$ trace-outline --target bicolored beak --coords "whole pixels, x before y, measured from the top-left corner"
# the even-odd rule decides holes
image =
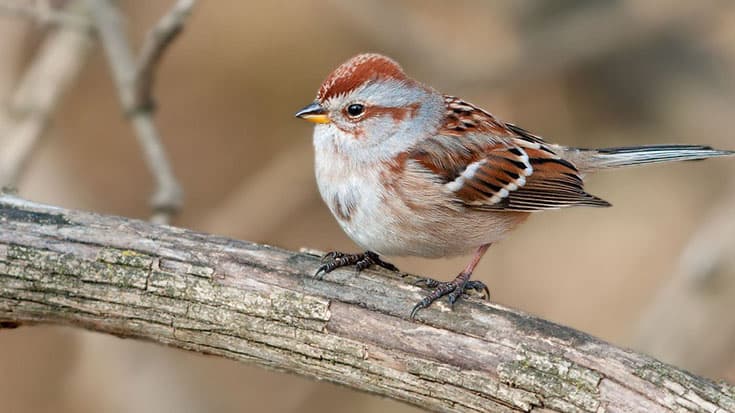
[[[326,111],[319,103],[315,101],[298,111],[295,115],[297,117],[306,120],[310,122],[322,124],[329,123],[330,121]]]

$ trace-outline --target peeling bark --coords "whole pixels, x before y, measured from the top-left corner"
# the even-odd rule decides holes
[[[407,320],[411,307],[426,292],[410,283],[412,276],[400,277],[388,272],[337,270],[321,281],[311,278],[319,257],[135,220],[60,209],[4,195],[0,197],[0,328],[37,323],[65,324],[126,337],[137,338],[338,383],[413,404],[436,412],[735,412],[735,387],[701,378],[647,357],[603,342],[578,331],[495,305],[467,299],[450,311],[443,301],[419,313],[416,321]]]

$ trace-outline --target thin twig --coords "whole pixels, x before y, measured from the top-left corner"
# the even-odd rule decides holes
[[[180,209],[182,202],[182,190],[172,170],[153,119],[152,107],[146,106],[137,106],[136,91],[136,67],[133,53],[123,26],[123,18],[114,0],[86,0],[88,6],[106,53],[124,111],[129,115],[145,157],[147,164],[155,179],[156,189],[151,201],[154,211],[152,221],[160,223],[168,223],[172,215]]]
[[[3,125],[1,129],[7,132],[0,155],[0,186],[15,186],[25,167],[30,156],[40,140],[57,105],[64,92],[68,89],[80,72],[87,60],[93,44],[89,30],[79,30],[77,26],[59,26],[44,42],[40,50],[21,80],[7,108],[8,125]],[[80,4],[70,4],[68,13],[82,19],[86,17]]]
[[[334,271],[323,281],[311,276],[320,259],[316,256],[131,220],[40,205],[5,195],[0,197],[0,323],[23,324],[43,323],[66,324],[225,357],[329,381],[400,400],[437,412],[692,412],[735,413],[735,387],[698,377],[640,354],[612,346],[583,333],[506,308],[470,299],[458,303],[452,312],[443,301],[418,314],[419,321],[408,319],[409,308],[426,292],[411,283],[416,278],[369,270],[356,275],[352,269]]]
[[[45,1],[34,1],[30,2],[26,0],[15,1],[11,0],[0,0],[0,13],[4,13],[31,19],[43,25],[53,25],[86,30],[91,27],[90,21],[83,16],[52,7]]]
[[[174,6],[170,9],[148,33],[146,37],[140,52],[134,78],[135,92],[133,107],[141,108],[154,106],[152,94],[155,70],[164,52],[181,32],[191,12],[196,0],[178,0]]]

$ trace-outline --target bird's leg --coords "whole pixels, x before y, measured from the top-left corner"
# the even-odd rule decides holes
[[[355,265],[355,269],[359,272],[373,265],[376,265],[392,271],[398,271],[398,268],[392,264],[379,259],[379,255],[371,251],[366,251],[365,253],[349,254],[333,251],[324,255],[321,260],[322,264],[315,273],[315,277],[320,278],[326,274],[338,268],[351,265]]]
[[[417,312],[421,309],[429,307],[433,302],[446,295],[451,307],[456,302],[458,298],[468,290],[475,290],[479,292],[484,292],[485,297],[489,299],[489,291],[486,285],[479,281],[471,281],[470,278],[475,268],[491,244],[486,244],[479,247],[476,251],[471,261],[459,275],[453,280],[449,282],[441,282],[431,279],[423,279],[419,281],[425,284],[430,288],[435,288],[432,292],[415,305],[410,314],[410,318],[414,318]]]

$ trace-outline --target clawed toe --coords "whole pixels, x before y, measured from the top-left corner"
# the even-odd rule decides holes
[[[338,252],[333,251],[326,254],[321,258],[322,265],[318,267],[314,275],[315,278],[320,279],[326,274],[338,268],[346,265],[350,265],[349,258],[345,254]]]
[[[480,281],[472,280],[465,283],[465,291],[472,289],[482,294],[482,297],[487,300],[491,299],[490,298],[490,293],[487,285]]]
[[[345,255],[344,253],[336,251],[330,251],[325,254],[321,257],[320,262],[324,263],[332,261],[336,259],[344,257]]]
[[[324,264],[317,268],[317,269],[313,276],[318,279],[322,279],[325,274],[329,272],[330,272],[328,264]]]
[[[442,283],[438,281],[430,278],[418,278],[414,283],[414,285],[423,285],[429,288],[434,288],[440,285]]]
[[[429,307],[434,302],[442,297],[446,296],[451,308],[460,297],[467,294],[470,289],[481,293],[488,300],[490,295],[488,287],[480,281],[469,280],[469,274],[461,273],[455,280],[448,282],[441,282],[431,279],[426,278],[417,280],[415,284],[425,284],[428,288],[435,288],[430,294],[426,296],[414,306],[410,314],[410,318],[413,319],[419,310]]]
[[[376,265],[391,271],[399,271],[397,267],[390,263],[383,261],[376,253],[369,251],[359,254],[346,254],[341,252],[333,251],[325,254],[321,259],[322,264],[315,273],[314,277],[321,279],[324,275],[333,271],[338,268],[351,265],[355,265],[356,272],[359,272],[373,265]]]
[[[357,270],[359,271],[368,267],[371,265],[376,265],[391,271],[397,272],[400,270],[396,266],[388,262],[384,261],[380,259],[379,255],[371,251],[367,251],[364,255],[365,257],[363,261],[367,262],[367,265],[364,267]]]

